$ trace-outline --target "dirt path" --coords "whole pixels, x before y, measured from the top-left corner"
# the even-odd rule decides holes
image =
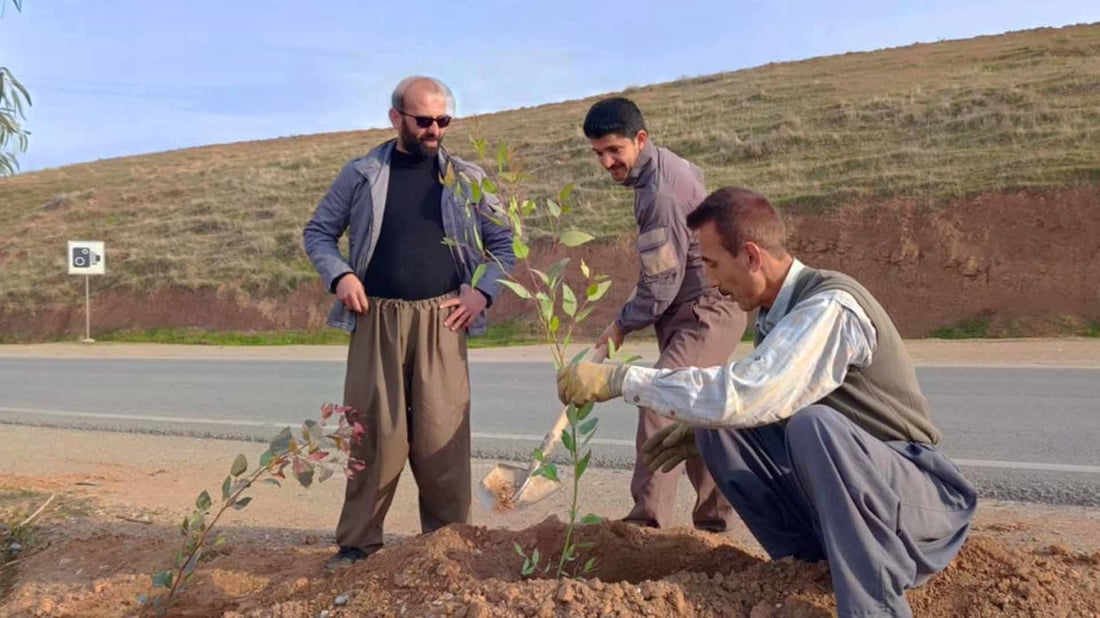
[[[400,483],[387,525],[391,547],[347,574],[327,576],[320,565],[332,551],[332,530],[343,498],[340,476],[307,490],[294,485],[256,487],[252,505],[226,516],[223,527],[230,541],[202,562],[192,590],[185,594],[177,615],[318,616],[321,610],[352,615],[422,615],[621,615],[602,611],[606,605],[630,609],[630,615],[728,615],[730,608],[743,607],[745,615],[828,615],[831,601],[826,572],[815,566],[761,561],[762,551],[742,527],[723,537],[705,536],[683,529],[653,534],[612,524],[592,528],[604,570],[602,580],[563,591],[548,581],[521,582],[513,544],[552,550],[561,526],[545,518],[566,512],[565,494],[557,494],[521,514],[499,515],[474,506],[474,528],[459,527],[442,534],[418,537],[415,486],[407,471]],[[134,596],[146,591],[151,571],[168,566],[181,538],[177,526],[203,488],[215,495],[232,459],[241,452],[253,463],[263,446],[256,443],[0,425],[4,454],[0,461],[0,510],[7,521],[34,508],[53,492],[60,495],[39,526],[37,542],[18,565],[18,573],[0,607],[0,616],[109,616],[134,614]],[[1095,610],[1078,594],[1058,589],[1045,572],[1100,599],[1100,510],[988,502],[982,505],[968,549],[957,567],[910,597],[920,616],[959,614],[943,603],[972,604],[969,595],[1003,595],[981,607],[1000,615],[1086,615]],[[629,504],[627,471],[592,469],[585,477],[582,509],[612,520],[624,514]],[[676,511],[678,525],[689,524],[690,490],[686,480],[681,484]],[[653,571],[653,565],[668,561],[660,556],[677,556],[675,570]],[[475,461],[475,480],[488,471],[494,462]],[[983,587],[972,581],[983,568],[991,585]],[[350,592],[348,607],[333,605],[335,597]],[[1048,611],[1032,612],[1036,598]]]

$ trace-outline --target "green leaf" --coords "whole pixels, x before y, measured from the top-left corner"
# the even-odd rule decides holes
[[[591,272],[589,267],[583,258],[580,261],[580,267],[582,274],[586,279],[591,277]]]
[[[228,500],[230,493],[231,481],[232,477],[227,475],[224,480],[222,486],[222,497],[223,501]]]
[[[525,558],[523,565],[521,569],[521,574],[524,576],[532,575],[535,569],[531,562],[529,558]]]
[[[281,487],[281,486],[280,482],[276,479],[270,478],[266,478],[261,482],[272,484],[276,486],[277,487]]]
[[[577,314],[574,319],[574,322],[577,323],[583,322],[589,315],[595,307],[594,305],[590,305],[584,309]]]
[[[471,283],[471,287],[476,287],[481,278],[483,277],[487,269],[487,263],[480,263],[477,267],[473,273]]]
[[[549,323],[553,315],[553,301],[543,292],[536,293],[536,298],[539,303],[541,317],[544,322]]]
[[[521,211],[524,217],[528,217],[534,212],[537,207],[536,201],[531,200],[524,200],[521,206]]]
[[[519,556],[524,557],[526,556],[525,552],[524,552],[522,547],[518,542],[514,542],[513,546],[515,551]]]
[[[537,447],[532,451],[533,458],[537,461],[541,462],[545,462],[545,456],[541,448]]]
[[[549,212],[552,217],[557,218],[561,216],[562,210],[558,203],[553,200],[547,200],[547,207]]]
[[[171,571],[161,571],[156,573],[152,577],[152,583],[153,587],[166,588],[170,588],[172,583],[173,575]]]
[[[569,230],[561,234],[560,239],[561,243],[571,248],[580,246],[594,239],[594,237],[590,234],[576,230]]]
[[[500,141],[498,144],[497,154],[496,157],[498,165],[498,168],[502,169],[509,158],[508,148],[506,142]]]
[[[610,280],[600,282],[591,284],[586,290],[586,294],[589,302],[596,302],[606,294],[612,283]]]
[[[571,432],[567,429],[562,429],[561,440],[564,447],[570,452],[575,452],[575,444]]]
[[[582,421],[587,418],[594,408],[594,402],[588,402],[579,408],[577,411],[576,417],[578,421]]]
[[[520,236],[513,236],[513,251],[516,258],[521,260],[527,258],[530,252],[529,246],[522,240]]]
[[[508,288],[520,298],[523,299],[531,299],[532,297],[529,291],[522,285],[513,281],[502,279],[500,283]]]
[[[482,191],[487,194],[493,195],[497,194],[498,190],[496,183],[490,178],[486,176],[482,179],[481,184]],[[480,201],[479,199],[474,201]]]
[[[574,356],[570,363],[571,365],[579,362],[589,353],[589,349],[583,349]]]
[[[568,199],[575,188],[575,183],[569,183],[560,190],[558,197],[558,203],[564,204]]]
[[[532,268],[531,272],[541,279],[544,285],[549,286],[550,284],[550,280],[547,274],[537,269]]]
[[[577,414],[577,409],[575,404],[570,403],[566,411],[567,420],[569,425],[572,426],[576,425],[578,421]]]
[[[235,459],[232,465],[230,474],[235,477],[239,476],[247,470],[247,458],[242,454],[238,454]]]
[[[588,451],[576,464],[576,470],[575,475],[578,477],[582,477],[590,462],[591,456],[591,451]]]
[[[242,510],[252,501],[252,497],[248,496],[249,497],[243,497],[234,502],[233,507],[237,510]]]
[[[577,307],[577,299],[572,289],[568,285],[563,283],[562,288],[562,310],[571,318],[575,315]]]
[[[273,456],[282,455],[289,452],[290,444],[293,438],[290,427],[286,427],[270,441],[270,451]]]
[[[555,287],[558,281],[564,272],[565,269],[569,263],[571,258],[567,257],[552,264],[548,270],[549,282],[546,284],[551,287]]]
[[[518,237],[522,237],[524,228],[523,223],[517,211],[511,211],[509,214],[509,219],[512,225],[513,234]]]
[[[559,482],[559,478],[557,470],[557,466],[553,463],[546,463],[538,468],[535,472],[536,475],[541,476],[555,482]]]
[[[592,432],[596,427],[598,423],[599,419],[598,417],[592,417],[581,424],[579,428],[579,433],[586,435]]]
[[[222,545],[227,541],[227,537],[223,535],[219,534],[215,540],[214,545],[216,547]]]
[[[206,511],[211,507],[212,503],[211,498],[209,494],[206,490],[203,490],[196,500],[195,504],[197,509],[201,511]]]
[[[260,468],[267,468],[275,457],[269,449],[260,455],[259,464]]]
[[[471,190],[471,201],[475,203],[480,203],[482,198],[482,188],[480,184],[471,184],[470,188]]]
[[[186,536],[189,531],[189,524],[190,520],[188,517],[184,517],[183,521],[180,528],[183,535]]]
[[[582,524],[587,525],[594,525],[602,523],[602,519],[598,516],[594,514],[589,513],[582,518]]]
[[[538,548],[534,548],[531,559],[533,565],[537,565],[540,560],[540,553]]]
[[[590,557],[585,563],[582,572],[587,573],[591,572],[595,565],[596,557]]]
[[[308,443],[319,446],[322,442],[323,436],[323,431],[319,423],[311,419],[303,421],[303,436]]]
[[[551,333],[557,333],[560,328],[560,321],[559,317],[555,315],[551,317],[549,324],[549,329]]]

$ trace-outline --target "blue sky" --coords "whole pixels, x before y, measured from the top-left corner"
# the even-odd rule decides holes
[[[456,93],[459,116],[575,98],[641,85],[787,60],[1038,27],[1100,21],[1100,4],[1096,0],[994,1],[968,0],[858,0],[841,2],[582,0],[503,0],[432,2],[415,0],[383,1],[186,0],[25,0],[21,14],[8,4],[0,24],[0,64],[10,67],[32,93],[27,125],[32,132],[30,149],[20,160],[24,171],[110,157],[207,144],[384,126],[390,90],[402,76],[422,72],[442,78]]]

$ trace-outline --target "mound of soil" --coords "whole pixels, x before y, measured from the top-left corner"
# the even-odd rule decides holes
[[[169,615],[245,617],[390,616],[452,616],[461,618],[583,616],[682,616],[813,617],[834,615],[835,607],[827,566],[789,560],[767,561],[739,549],[727,538],[684,530],[654,531],[614,522],[580,528],[578,542],[594,544],[582,552],[582,560],[596,558],[595,571],[588,580],[557,581],[541,571],[529,579],[519,574],[523,560],[514,549],[516,543],[528,554],[539,547],[542,563],[556,563],[565,528],[555,517],[518,532],[459,525],[390,544],[366,560],[331,576],[322,567],[332,548],[235,533],[232,540],[204,559],[192,584]],[[1031,550],[1010,547],[989,536],[973,535],[951,567],[908,595],[916,616],[1100,616],[1100,553],[1075,553],[1063,545]],[[118,526],[106,526],[63,542],[54,542],[30,558],[1,614],[19,616],[113,616],[138,614],[133,598],[146,590],[149,572],[178,542],[169,532],[132,527],[134,534],[120,533]]]

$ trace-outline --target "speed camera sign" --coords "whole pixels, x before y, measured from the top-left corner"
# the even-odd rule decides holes
[[[68,265],[68,273],[78,275],[105,275],[105,252],[104,241],[68,241],[68,251],[66,257]]]

